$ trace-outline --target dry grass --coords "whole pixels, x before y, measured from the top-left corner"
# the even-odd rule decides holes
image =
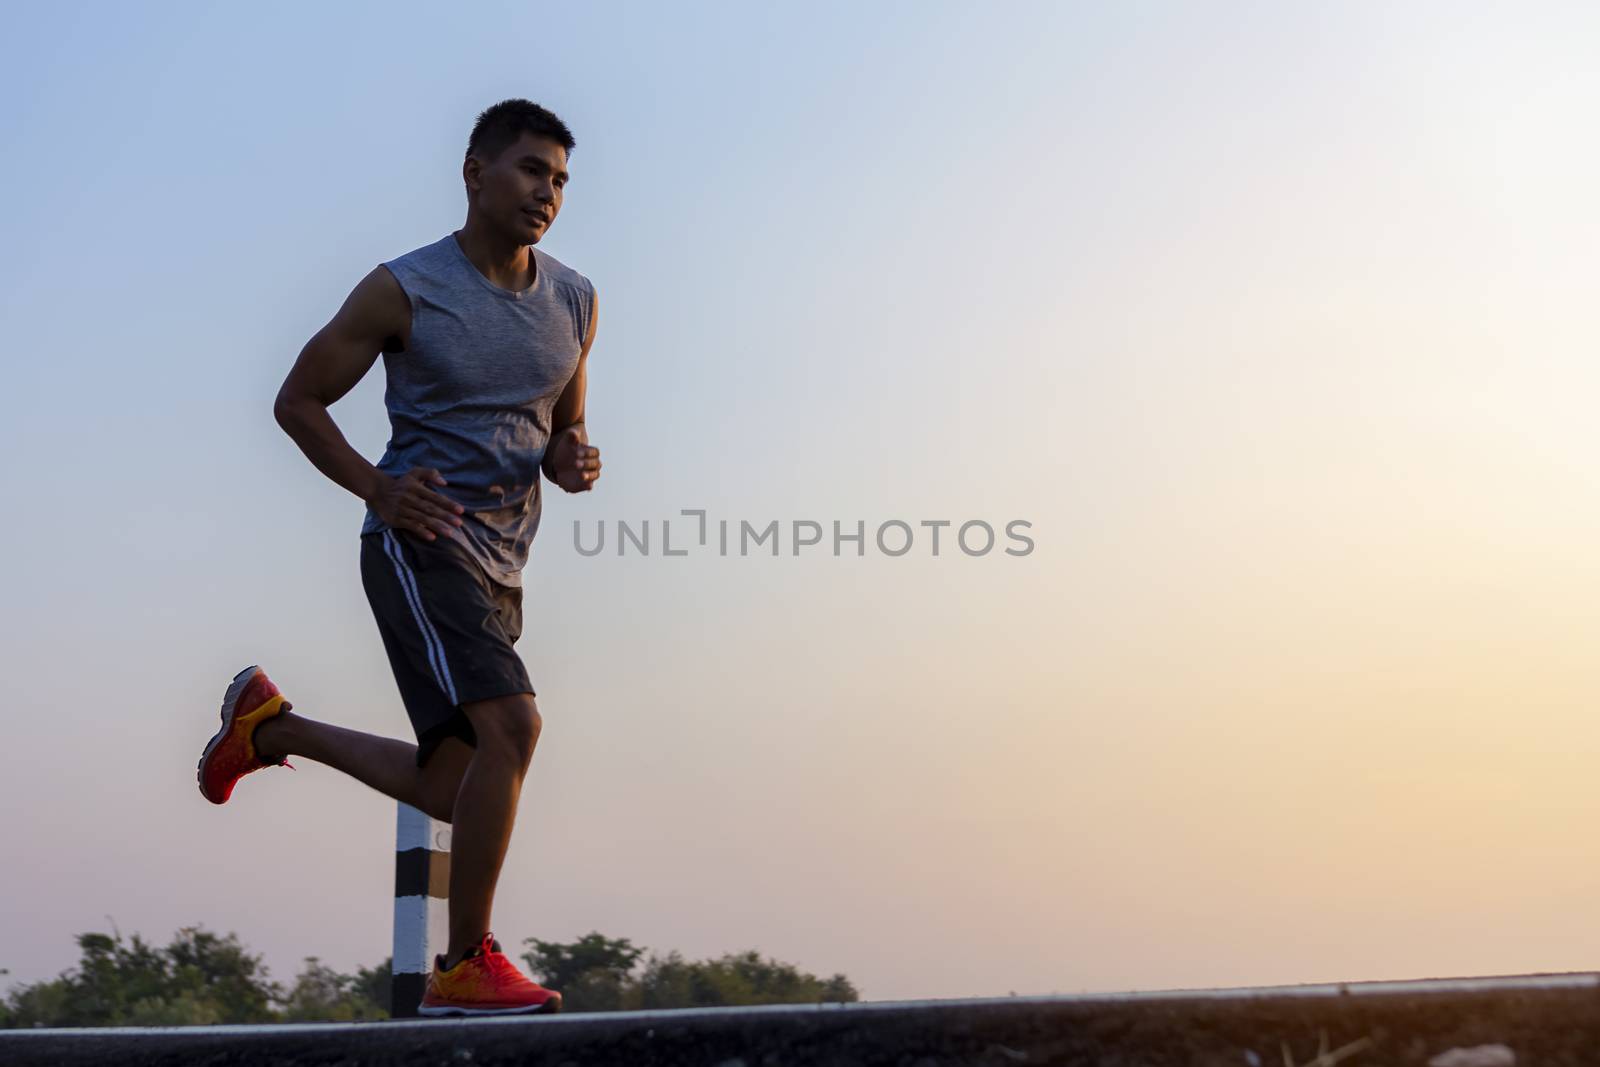
[[[1286,1041],[1280,1043],[1285,1067],[1332,1067],[1345,1059],[1355,1055],[1373,1043],[1371,1037],[1363,1037],[1334,1050],[1328,1050],[1327,1030],[1320,1030],[1319,1050],[1316,1056],[1304,1064],[1297,1065]]]

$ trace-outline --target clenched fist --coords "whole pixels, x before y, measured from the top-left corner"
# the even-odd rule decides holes
[[[600,475],[601,465],[599,449],[589,445],[585,427],[580,423],[567,428],[549,444],[543,465],[548,476],[567,492],[574,493],[590,490]]]
[[[435,491],[431,486],[443,486],[448,483],[436,469],[416,466],[399,477],[388,476],[370,503],[378,517],[391,527],[415,532],[431,542],[440,534],[447,534],[452,527],[461,527],[463,508]]]

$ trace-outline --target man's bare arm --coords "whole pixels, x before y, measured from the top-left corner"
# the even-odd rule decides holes
[[[397,479],[383,473],[350,446],[327,410],[354,387],[372,366],[388,341],[408,338],[411,314],[407,296],[389,271],[380,265],[361,280],[329,323],[307,342],[281,387],[274,405],[274,417],[312,462],[328,478],[372,505],[388,524],[413,530],[430,540],[450,526],[459,524],[460,507],[427,488],[428,484],[445,484],[437,471],[418,468]]]
[[[592,304],[588,333],[584,340],[576,369],[553,409],[551,418],[552,432],[550,447],[546,451],[542,466],[545,475],[568,492],[579,492],[590,488],[599,475],[601,466],[598,449],[589,445],[585,420],[587,359],[597,333],[598,299],[596,294]]]

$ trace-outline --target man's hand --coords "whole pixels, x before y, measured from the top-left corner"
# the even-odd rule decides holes
[[[582,423],[577,423],[562,431],[548,447],[543,466],[547,475],[567,493],[589,491],[600,475],[601,465],[599,449],[588,445],[586,430]]]
[[[431,485],[445,486],[447,482],[437,470],[417,466],[398,478],[383,474],[378,490],[369,501],[378,517],[391,527],[413,531],[429,541],[435,540],[438,534],[447,534],[451,528],[461,526],[463,507],[432,490]]]

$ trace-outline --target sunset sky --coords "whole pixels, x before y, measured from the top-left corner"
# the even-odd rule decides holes
[[[0,304],[5,336],[3,673],[0,984],[50,977],[77,961],[73,933],[116,926],[162,942],[185,923],[236,932],[287,979],[306,955],[347,970],[389,954],[395,804],[310,761],[247,778],[223,809],[201,800],[193,772],[232,674],[260,662],[304,714],[410,739],[356,566],[363,504],[322,477],[273,422],[272,397],[297,352],[373,265],[449,234],[466,219],[460,160],[476,113],[516,95],[550,106],[577,136],[563,213],[539,246],[595,282],[601,323],[589,364],[588,426],[606,467],[592,495],[548,494],[526,579],[524,655],[545,718],[494,920],[506,946],[600,933],[696,958],[753,948],[822,975],[844,971],[870,1000],[1526,973],[1600,968],[1600,454],[1600,272],[1600,7],[1564,4],[544,4],[78,5],[17,11],[1,44]],[[781,554],[580,555],[572,531],[671,519],[674,545],[693,528],[682,509],[784,530]],[[375,461],[387,440],[380,366],[332,412],[353,444]],[[868,531],[864,554],[789,549],[794,520]],[[998,531],[995,550],[967,556],[950,539],[973,519]],[[912,551],[889,557],[872,534],[890,519],[913,527]],[[1019,519],[1034,549],[1007,556],[1004,526]],[[935,557],[922,522],[950,521]]]

